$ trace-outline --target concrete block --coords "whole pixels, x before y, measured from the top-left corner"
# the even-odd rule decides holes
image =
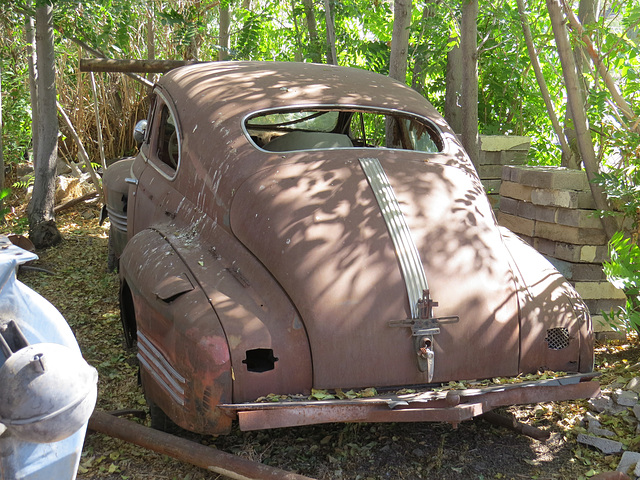
[[[602,311],[609,313],[613,310],[618,310],[620,306],[624,305],[625,301],[618,299],[583,299],[589,311],[593,315],[600,315]]]
[[[481,179],[485,180],[490,179],[501,179],[502,175],[502,170],[503,166],[501,164],[495,165],[490,164],[488,165],[478,165],[478,173]]]
[[[638,404],[638,395],[636,392],[623,390],[619,389],[613,393],[613,400],[619,405],[627,407],[632,407]]]
[[[487,194],[490,203],[493,210],[496,211],[500,208],[501,198],[499,194]]]
[[[623,332],[606,331],[602,332],[595,332],[594,336],[596,341],[600,343],[604,343],[614,341],[618,341],[618,342],[626,340],[626,334]]]
[[[616,454],[622,452],[623,448],[623,444],[616,441],[584,434],[578,434],[577,441],[580,443],[591,446],[598,449],[602,452],[606,454]]]
[[[584,300],[591,299],[617,299],[625,301],[626,297],[622,291],[616,288],[606,280],[601,282],[575,282],[574,287],[578,293]]]
[[[524,150],[510,150],[508,151],[503,151],[503,162],[502,160],[503,165],[525,165],[528,160],[528,151]]]
[[[640,461],[640,453],[629,451],[624,451],[620,461],[616,469],[617,472],[622,472],[626,474],[635,469],[637,465]]]
[[[596,315],[591,315],[593,328],[593,332],[603,332],[614,331],[612,326],[605,320],[603,316],[599,314],[594,314]],[[624,331],[624,328],[617,324],[616,330]]]
[[[549,255],[543,254],[566,279],[575,281],[576,282],[584,281],[595,282],[607,280],[605,275],[601,264],[593,263],[577,263],[561,260]]]
[[[552,223],[555,222],[557,209],[549,207],[544,207],[532,204],[532,203],[510,198],[504,198],[504,202],[502,202],[503,208],[500,210],[506,213],[524,218]]]
[[[577,245],[606,245],[607,238],[603,230],[593,229],[573,227],[559,224],[536,221],[535,228],[535,236],[555,241]]]
[[[608,258],[608,250],[606,245],[579,245],[568,243],[555,241],[545,238],[536,238],[534,246],[540,253],[562,260],[579,263],[601,263]]]
[[[560,190],[540,188],[532,188],[531,195],[531,202],[534,204],[544,206],[550,206],[566,208],[578,208],[578,192],[573,190]]]
[[[508,176],[507,180],[538,188],[564,190],[589,190],[589,184],[585,172],[578,170],[572,170],[562,167],[542,166],[522,166],[505,166],[503,170],[503,180],[505,175],[505,170],[509,170]]]
[[[501,199],[501,206],[500,211],[507,214],[514,215],[518,215],[518,206],[520,202],[518,200],[511,198],[505,197]]]
[[[530,237],[534,237],[535,229],[535,221],[530,219],[522,218],[499,211],[497,214],[497,219],[499,224],[515,233],[524,235]]]
[[[487,151],[479,150],[478,166],[489,165],[500,165],[500,172],[502,169],[503,160],[502,157],[502,151]]]
[[[600,219],[594,210],[560,208],[558,208],[556,212],[556,222],[563,225],[572,226],[581,228],[602,229],[602,224]]]
[[[499,193],[502,197],[506,197],[524,201],[531,202],[531,195],[533,190],[533,187],[523,185],[505,180],[503,177]]]
[[[590,190],[588,191],[578,191],[578,201],[577,208],[583,209],[594,210],[596,209],[594,198]]]
[[[481,179],[482,184],[486,192],[495,193],[499,192],[500,190],[502,180],[500,179]]]
[[[487,135],[481,135],[480,140],[481,150],[488,152],[504,151],[515,150],[528,151],[530,144],[530,138],[522,136]]]
[[[626,390],[633,391],[640,394],[640,377],[634,377],[626,384],[625,388]],[[640,406],[639,404],[637,410],[634,406],[634,415],[635,413],[637,418],[640,418]]]
[[[613,400],[608,396],[600,394],[596,397],[592,398],[588,400],[588,404],[591,410],[598,413],[602,413],[613,404]]]

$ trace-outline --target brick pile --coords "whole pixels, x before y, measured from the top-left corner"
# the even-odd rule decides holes
[[[521,165],[526,164],[530,141],[530,137],[514,136],[496,136],[484,135],[480,137],[480,148],[478,162],[478,173],[484,187],[487,192],[494,210],[498,210],[500,197],[499,193],[501,182],[503,165]]]
[[[542,254],[571,282],[587,304],[594,320],[594,330],[604,333],[611,329],[602,325],[601,311],[609,312],[613,308],[624,304],[625,295],[607,281],[602,269],[602,262],[607,259],[607,240],[599,219],[595,212],[595,207],[585,172],[558,167],[504,166],[500,191],[500,206],[497,214],[498,222],[520,236]],[[599,334],[601,338],[612,334]]]

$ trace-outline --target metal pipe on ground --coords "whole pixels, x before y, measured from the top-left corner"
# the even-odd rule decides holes
[[[548,440],[550,436],[550,432],[541,430],[541,429],[519,422],[512,417],[501,415],[494,412],[491,411],[483,413],[480,417],[492,424],[510,429],[516,432],[540,441],[544,441]]]
[[[249,460],[169,434],[99,411],[94,411],[89,421],[88,429],[98,432],[123,440],[176,459],[228,477],[235,480],[314,480],[309,477],[286,471]]]

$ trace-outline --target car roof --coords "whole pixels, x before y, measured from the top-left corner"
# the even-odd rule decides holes
[[[196,121],[203,121],[202,114],[210,121],[218,122],[240,115],[244,117],[253,112],[267,109],[298,106],[333,105],[377,107],[401,110],[430,118],[441,124],[439,114],[423,96],[399,82],[386,76],[360,69],[318,64],[287,62],[212,62],[189,65],[171,71],[161,78],[158,84],[172,99],[177,109],[185,112]]]

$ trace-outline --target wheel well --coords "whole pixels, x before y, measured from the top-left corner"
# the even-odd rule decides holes
[[[125,342],[126,346],[129,348],[133,347],[137,337],[137,327],[136,323],[135,310],[132,293],[126,281],[122,281],[119,294],[120,312]]]

